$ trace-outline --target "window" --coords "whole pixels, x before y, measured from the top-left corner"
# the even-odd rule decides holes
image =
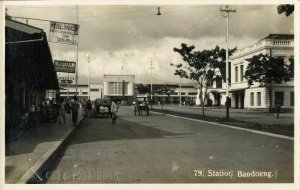
[[[280,91],[276,91],[278,92],[275,92],[275,105],[278,103],[280,103],[281,106],[284,106],[284,92]]]
[[[254,92],[251,92],[250,95],[250,106],[254,106]]]
[[[197,92],[189,92],[188,95],[197,95]]]
[[[181,95],[185,95],[185,92],[181,92]]]
[[[99,89],[90,89],[90,91],[99,91]]]
[[[238,82],[238,67],[236,65],[235,70],[235,82]]]
[[[244,65],[240,65],[240,81],[243,81],[244,75]]]
[[[261,106],[261,92],[257,92],[257,106]]]
[[[294,92],[290,92],[290,106],[294,106]]]
[[[111,85],[111,94],[115,94],[122,95],[123,93],[123,82],[112,82]],[[124,94],[128,94],[128,84],[126,81],[124,84]]]
[[[83,95],[87,95],[89,93],[87,92],[82,92]]]
[[[217,78],[216,81],[216,88],[222,88],[222,78],[220,77],[221,78]]]

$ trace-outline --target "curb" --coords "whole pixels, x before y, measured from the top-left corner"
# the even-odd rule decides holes
[[[244,131],[248,132],[262,135],[269,136],[277,138],[281,138],[282,139],[294,141],[294,138],[292,137],[272,133],[266,132],[250,129],[234,126],[229,125],[220,123],[213,122],[201,120],[199,119],[195,119],[186,117],[178,116],[170,114],[165,114],[164,115],[177,118],[179,118],[194,121],[205,123],[213,125],[218,125],[216,126],[224,127],[237,130]],[[151,111],[149,112],[151,112],[159,114],[164,114],[159,112]]]
[[[60,152],[70,139],[71,136],[77,128],[85,118],[86,117],[82,117],[78,122],[75,127],[74,127],[63,135],[60,140],[55,142],[47,152],[42,155],[25,173],[20,179],[15,182],[17,184],[40,184],[44,183],[48,180],[46,179],[42,179],[46,177],[45,173],[51,169],[51,164],[55,159],[58,153]]]

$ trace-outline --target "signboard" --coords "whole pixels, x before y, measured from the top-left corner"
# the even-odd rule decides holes
[[[79,25],[66,23],[56,22],[51,21],[50,24],[49,41],[54,42],[63,43],[67,44],[76,45],[78,42],[78,37]]]
[[[59,77],[59,83],[62,85],[71,84],[75,84],[75,77]]]
[[[55,60],[54,59],[54,64],[56,72],[62,72],[71,73],[75,73],[76,67],[76,62],[65,61]]]

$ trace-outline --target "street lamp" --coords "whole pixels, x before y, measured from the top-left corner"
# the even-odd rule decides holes
[[[229,119],[229,104],[230,100],[229,95],[229,51],[228,53],[229,49],[229,14],[235,12],[236,12],[236,10],[232,8],[229,8],[229,6],[225,6],[225,8],[221,8],[220,10],[221,12],[225,12],[225,15],[222,16],[226,17],[226,36],[227,47],[226,48],[226,104],[225,102],[226,108],[226,119]]]
[[[152,70],[156,68],[154,67],[153,66],[152,59],[151,57],[151,62],[149,70],[150,68],[151,70],[151,81],[150,79],[151,83],[150,96],[150,103],[152,109],[152,97],[153,89],[152,84],[153,86],[152,81]]]
[[[88,74],[89,72],[88,77],[88,100],[90,100],[90,59],[89,55],[87,55],[88,63],[88,72],[89,70]]]

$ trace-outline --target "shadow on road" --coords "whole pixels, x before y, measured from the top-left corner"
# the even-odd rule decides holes
[[[93,118],[89,118],[84,121],[76,131],[72,137],[71,136],[70,144],[76,144],[92,142],[107,141],[129,139],[148,139],[169,137],[174,136],[183,135],[185,134],[171,133],[166,131],[151,127],[143,125],[143,122],[139,123],[136,123],[119,119],[118,120],[118,124],[112,125],[110,119],[107,119],[99,121]]]

